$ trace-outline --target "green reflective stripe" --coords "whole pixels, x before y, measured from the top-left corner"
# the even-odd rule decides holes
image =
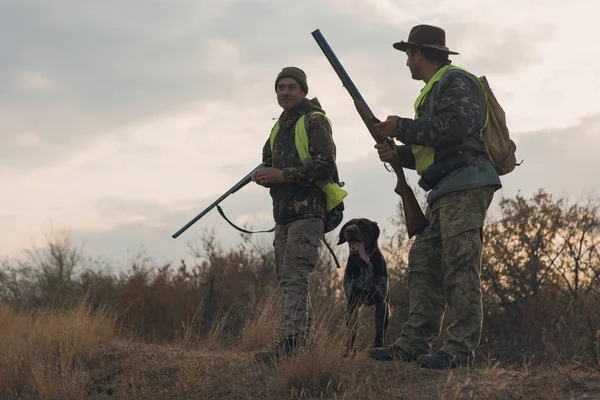
[[[486,102],[486,116],[484,124],[480,130],[479,134],[483,137],[485,131],[489,123],[489,110],[487,94],[478,78],[463,68],[451,65],[447,65],[439,69],[429,81],[418,96],[414,103],[414,118],[418,119],[418,110],[425,98],[432,88],[434,83],[438,82],[447,70],[459,70],[471,76],[476,80],[485,96]],[[419,175],[422,175],[426,169],[434,163],[435,159],[435,149],[432,147],[417,145],[412,145],[411,149],[415,159],[416,170]]]
[[[429,81],[423,89],[417,98],[414,103],[414,110],[415,114],[414,119],[418,118],[418,109],[421,104],[423,100],[432,88],[434,83],[440,80],[443,74],[449,69],[450,65],[443,67],[439,69]]]
[[[307,133],[307,127],[308,123],[303,114],[297,121],[295,127],[295,145],[301,161],[311,157],[309,149],[309,143]],[[329,211],[341,203],[348,193],[344,190],[337,183],[331,182],[325,185],[321,188],[326,196],[326,210]],[[274,141],[279,129],[279,123],[277,122],[273,128],[270,135],[270,145],[271,151],[273,151]],[[315,115],[322,115],[328,122],[331,126],[331,122],[324,113],[316,111],[311,114],[310,118]]]
[[[413,145],[410,147],[415,158],[415,164],[416,170],[419,175],[422,175],[427,168],[434,163],[435,157],[435,150],[433,147],[417,145]],[[414,118],[418,119],[418,109],[432,88],[434,83],[439,81],[443,75],[450,67],[449,65],[439,69],[424,87],[414,103],[414,111],[415,113]]]
[[[435,150],[433,147],[417,145],[412,145],[411,149],[415,158],[415,164],[416,170],[419,175],[422,175],[425,170],[431,165],[433,164],[435,156]]]
[[[326,196],[326,210],[329,211],[336,207],[337,205],[341,203],[348,194],[345,190],[344,190],[336,183],[331,182],[326,184],[322,189]]]
[[[425,146],[421,146],[415,145],[417,152],[416,150],[415,156],[420,157],[424,157],[429,153],[433,152],[434,150],[434,148]]]
[[[295,126],[295,143],[299,156],[302,161],[308,158],[310,158],[309,145],[305,123],[305,115],[302,115],[298,120]]]
[[[271,152],[273,151],[274,141],[279,129],[279,122],[276,122],[274,126],[271,131],[270,136],[270,146]]]
[[[295,127],[295,144],[299,155],[301,160],[308,158],[310,158],[309,145],[306,128],[307,124],[305,120],[305,115],[302,115],[297,121]],[[279,124],[277,121],[271,132],[270,137],[270,145],[271,151],[273,151],[274,141],[279,129]],[[331,122],[324,114],[320,112],[313,112],[311,116],[316,115],[320,115],[324,116],[331,126]]]

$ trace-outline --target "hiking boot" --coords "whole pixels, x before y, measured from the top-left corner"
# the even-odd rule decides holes
[[[392,345],[392,346],[384,348],[374,348],[369,351],[369,357],[379,361],[393,361],[412,362],[416,360],[416,356],[413,354],[405,351],[396,345]]]
[[[261,352],[256,353],[255,356],[256,361],[264,361],[275,360],[280,358],[295,355],[299,347],[297,339],[292,338],[281,340],[276,342],[275,346],[268,350]]]
[[[437,353],[429,355],[422,355],[417,358],[416,364],[423,368],[434,369],[441,369],[458,368],[462,366],[466,366],[468,364],[466,360],[458,357],[454,357],[447,353],[442,351],[438,351]]]

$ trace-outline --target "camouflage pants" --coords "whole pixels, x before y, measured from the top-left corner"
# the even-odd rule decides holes
[[[469,357],[480,341],[482,324],[483,312],[480,276],[483,239],[482,232],[485,216],[494,195],[494,189],[490,187],[483,187],[449,193],[433,200],[426,212],[430,225],[423,233],[417,236],[409,252],[409,294],[410,308],[408,321],[403,325],[402,332],[396,343],[402,349],[417,355],[427,353],[433,341],[440,333],[446,304],[453,319],[441,350],[453,356],[463,359]]]
[[[312,307],[309,290],[309,280],[318,260],[318,254],[324,234],[324,223],[321,218],[314,218],[300,219],[284,225],[276,224],[274,244],[275,251],[276,271],[279,284],[283,291],[284,297],[284,317],[279,336],[281,340],[293,337],[304,337],[312,327]]]

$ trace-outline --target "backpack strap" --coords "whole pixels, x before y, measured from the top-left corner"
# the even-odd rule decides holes
[[[328,122],[331,126],[332,124],[330,120],[323,112],[317,111],[309,111],[309,112],[300,116],[295,125],[295,143],[301,160],[308,158],[310,158],[309,143],[307,135],[310,119],[315,115],[322,115]],[[275,137],[277,136],[279,129],[279,122],[277,121],[271,130],[270,139],[270,146],[272,152],[273,150]],[[304,124],[304,130],[302,129],[300,124]]]
[[[301,116],[296,125],[295,132],[295,144],[301,160],[303,160],[311,157],[309,150],[309,143],[308,139],[307,134],[309,127],[309,123],[311,118],[316,115],[320,115],[324,117],[328,122],[331,126],[332,124],[328,117],[322,112],[318,111],[309,111],[309,112]],[[302,124],[304,124],[304,129],[301,129]]]
[[[441,78],[439,84],[438,90],[440,90],[443,81],[447,74],[453,71],[457,72],[473,81],[480,89],[484,97],[485,101],[486,111],[486,115],[484,123],[480,129],[479,133],[482,138],[489,123],[489,104],[487,92],[482,84],[481,79],[476,76],[463,68],[456,66],[450,66],[446,72]]]
[[[270,136],[270,146],[271,152],[273,151],[274,143],[275,138],[279,130],[279,121],[277,121],[274,125],[271,131]]]

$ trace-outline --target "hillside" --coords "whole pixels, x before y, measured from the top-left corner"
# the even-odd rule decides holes
[[[340,338],[317,336],[316,349],[297,358],[275,363],[260,364],[254,361],[252,351],[243,347],[260,345],[255,334],[247,330],[245,336],[229,345],[221,344],[216,335],[210,335],[193,345],[189,336],[169,345],[152,344],[134,340],[118,333],[113,320],[101,313],[91,313],[86,307],[81,306],[68,312],[52,312],[33,314],[17,313],[5,307],[0,309],[0,339],[4,345],[0,348],[0,397],[10,399],[313,399],[460,399],[464,398],[495,399],[591,399],[600,397],[600,372],[578,363],[556,364],[532,367],[527,365],[501,366],[482,360],[474,368],[455,371],[436,371],[422,370],[413,365],[374,362],[361,354],[354,359],[343,358]]]
[[[464,399],[592,399],[600,397],[600,373],[574,365],[537,368],[503,368],[490,366],[461,371],[438,371],[422,370],[413,365],[402,365],[395,363],[377,363],[362,356],[352,361],[317,353],[275,364],[257,364],[249,352],[187,350],[122,343],[105,347],[103,352],[91,363],[90,378],[84,387],[88,398],[143,399],[169,398],[174,399],[333,399]]]
[[[543,399],[600,398],[600,201],[570,205],[541,192],[529,199],[520,196],[502,201],[502,217],[486,225],[482,261],[483,329],[474,367],[466,371],[427,371],[408,365],[375,362],[364,356],[373,339],[373,309],[361,309],[358,322],[359,355],[352,359],[342,358],[346,301],[340,290],[342,269],[337,270],[325,251],[321,256],[310,281],[315,326],[314,350],[300,357],[271,365],[255,364],[252,354],[273,344],[282,315],[283,301],[274,268],[273,246],[246,235],[239,247],[223,250],[214,236],[207,233],[190,246],[193,262],[159,262],[143,255],[122,266],[87,257],[65,236],[50,237],[46,247],[30,249],[22,259],[0,261],[0,399],[273,399],[296,398],[339,399],[418,398]],[[398,220],[398,232],[379,238],[389,264],[392,315],[386,340],[388,344],[397,338],[409,314],[407,261],[409,244],[402,220]],[[440,347],[452,317],[447,311],[440,336],[432,344],[435,350]]]

